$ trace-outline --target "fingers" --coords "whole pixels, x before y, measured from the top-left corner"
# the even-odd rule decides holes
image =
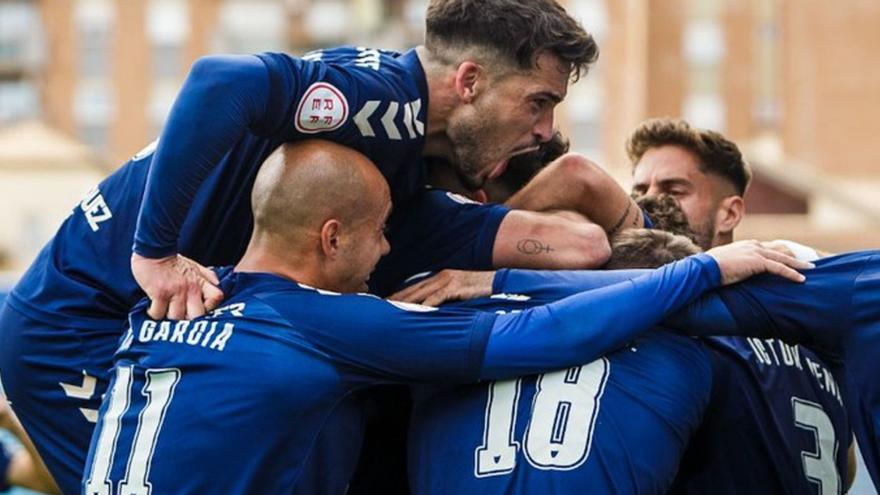
[[[169,299],[161,297],[155,297],[151,299],[151,303],[147,313],[150,318],[155,320],[164,319],[168,311],[168,307]]]
[[[168,310],[164,318],[176,320],[185,319],[186,313],[186,297],[175,294],[171,298],[168,304]]]
[[[217,287],[204,280],[201,284],[201,296],[204,301],[204,306],[206,311],[212,311],[218,307],[223,300],[224,296],[223,292]]]
[[[804,270],[813,268],[816,266],[809,262],[799,260],[790,254],[771,248],[762,247],[758,252],[765,258],[775,261],[784,265],[795,269]]]
[[[805,276],[797,271],[782,263],[768,259],[765,262],[765,268],[767,272],[787,279],[800,284],[806,280]]]
[[[201,286],[205,283],[193,282],[192,281],[187,283],[186,300],[186,319],[193,319],[205,314],[206,310],[204,302],[202,298],[202,290]]]
[[[447,301],[460,299],[460,297],[455,296],[455,295],[444,290],[434,292],[427,297],[421,304],[427,306],[431,306],[436,307],[443,303]]]
[[[795,253],[783,242],[779,240],[775,240],[771,241],[765,241],[760,243],[765,248],[773,250],[792,257],[796,257]]]
[[[388,296],[388,299],[405,302],[412,302],[410,298],[413,294],[417,292],[429,281],[433,279],[433,277],[422,281],[405,288],[399,291]]]
[[[198,264],[197,265],[199,274],[207,281],[211,284],[215,285],[219,285],[219,279],[214,271]]]
[[[449,284],[451,278],[449,270],[444,270],[433,276],[417,283],[390,296],[389,299],[406,302],[422,304],[430,295],[441,290]]]
[[[430,296],[440,290],[445,284],[445,282],[437,280],[436,277],[432,277],[409,288],[410,290],[401,291],[399,294],[403,296],[403,299],[396,299],[400,301],[421,304]],[[395,296],[391,298],[396,300]]]

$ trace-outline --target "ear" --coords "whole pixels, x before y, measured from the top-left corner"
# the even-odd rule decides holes
[[[325,222],[322,227],[320,232],[322,252],[326,258],[333,259],[337,256],[340,245],[341,225],[339,221],[335,219],[330,219]]]
[[[477,82],[483,70],[482,66],[471,61],[466,61],[460,64],[456,72],[454,82],[455,90],[460,100],[466,103],[472,102],[477,93]]]
[[[739,225],[745,213],[745,205],[741,196],[735,195],[724,198],[721,202],[716,214],[716,229],[722,233],[730,233]]]

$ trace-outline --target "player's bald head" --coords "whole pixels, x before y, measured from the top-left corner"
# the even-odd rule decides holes
[[[358,223],[382,212],[389,200],[389,189],[384,179],[370,160],[357,151],[332,142],[316,140],[309,140],[283,144],[265,160],[257,176],[252,193],[252,205],[256,232],[273,235],[295,238],[301,233],[319,231],[326,220],[336,219],[345,224]]]

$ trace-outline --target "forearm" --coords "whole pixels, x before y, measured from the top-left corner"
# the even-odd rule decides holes
[[[540,213],[518,210],[509,212],[500,225],[493,248],[493,266],[498,267],[510,267],[540,269],[582,269],[595,268],[605,263],[610,255],[610,248],[607,237],[601,228],[583,218],[569,212],[549,213]]]
[[[610,234],[629,228],[640,228],[644,226],[644,218],[641,211],[633,200],[609,174],[596,164],[578,154],[569,153],[555,161],[534,177],[525,187],[505,203],[512,208],[540,211],[567,210],[578,212],[601,227]]]
[[[482,378],[491,379],[541,372],[589,362],[631,341],[698,296],[720,284],[720,273],[717,263],[706,255],[699,255],[671,264],[635,279],[568,297],[557,302],[518,313],[501,315],[496,319],[487,346],[482,371]]]
[[[264,64],[255,56],[214,56],[203,58],[196,62],[173,106],[159,141],[148,178],[135,236],[134,251],[151,259],[167,256],[176,252],[177,235],[199,186],[210,172],[229,150],[249,129],[257,128],[264,115],[269,92],[269,78]]]

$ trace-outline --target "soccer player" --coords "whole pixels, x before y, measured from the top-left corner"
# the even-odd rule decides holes
[[[281,146],[263,165],[253,188],[254,231],[244,256],[236,267],[217,270],[227,297],[224,306],[201,318],[177,321],[149,319],[146,300],[131,313],[130,326],[118,349],[111,388],[102,405],[83,479],[83,494],[153,491],[160,493],[290,493],[300,474],[301,466],[326,417],[348,392],[377,383],[423,381],[469,381],[499,378],[569,366],[589,360],[637,336],[663,317],[709,289],[767,271],[802,280],[792,268],[805,266],[792,259],[750,244],[740,244],[689,258],[635,280],[515,314],[431,308],[388,301],[366,294],[352,294],[366,289],[369,275],[381,255],[389,251],[383,227],[391,209],[389,188],[370,160],[351,149],[311,141]]]
[[[846,485],[847,449],[849,442],[849,425],[838,388],[827,371],[831,366],[810,349],[790,346],[777,340],[744,339],[739,337],[709,337],[704,340],[710,350],[715,376],[712,398],[705,420],[683,460],[682,467],[672,491],[678,493],[744,493],[802,493],[814,491],[819,483],[831,492]],[[736,145],[717,133],[693,129],[681,120],[659,119],[646,122],[635,131],[627,145],[634,167],[634,193],[644,195],[650,200],[664,194],[679,200],[694,237],[704,250],[731,242],[734,230],[744,214],[743,195],[750,178],[749,170]],[[503,289],[538,296],[544,283],[552,294],[567,287],[574,291],[588,289],[594,281],[579,281],[577,276],[539,274],[510,286],[498,285],[507,276],[503,273],[495,279],[495,290]],[[404,300],[436,302],[450,294],[428,295],[438,285],[428,280],[423,285],[400,293]],[[826,420],[821,432],[815,435],[796,417],[806,406],[814,417],[819,410]],[[484,289],[458,288],[460,294],[483,294],[491,273],[471,275],[471,281],[483,280]],[[619,187],[609,188],[594,194],[624,195]],[[821,464],[801,461],[810,455],[821,459]],[[735,441],[739,448],[733,450],[717,448]],[[709,334],[720,330],[709,326],[703,333]],[[757,326],[745,332],[760,332],[765,330]],[[816,450],[826,445],[824,457]],[[750,476],[741,476],[747,466]]]
[[[128,312],[143,294],[131,271],[131,243],[135,243],[135,273],[150,290],[152,316],[195,317],[222,299],[215,275],[202,266],[235,264],[245,250],[251,231],[250,191],[260,163],[282,142],[318,136],[355,147],[374,160],[391,187],[399,214],[390,221],[393,241],[407,237],[396,226],[412,216],[443,219],[436,237],[444,250],[422,247],[423,258],[469,268],[500,266],[563,266],[600,264],[608,255],[607,241],[598,227],[555,219],[556,232],[580,232],[555,243],[555,251],[524,255],[516,249],[519,238],[500,239],[530,231],[528,212],[505,213],[503,209],[462,206],[448,197],[424,202],[422,154],[446,155],[461,162],[474,181],[501,172],[508,157],[530,149],[551,135],[553,106],[564,96],[570,76],[585,72],[598,53],[592,38],[553,1],[458,0],[430,4],[426,45],[402,54],[350,47],[321,51],[300,59],[280,54],[235,57],[213,56],[197,61],[182,90],[158,144],[148,147],[82,199],[10,294],[0,314],[0,373],[20,418],[65,493],[76,492],[97,408],[108,384],[107,372]],[[418,271],[415,255],[377,271],[374,280],[377,287],[399,283],[399,274]],[[488,36],[487,22],[506,36]],[[473,155],[478,148],[492,164]],[[174,252],[186,255],[153,258]]]
[[[196,63],[171,111],[153,160],[136,229],[131,267],[137,281],[153,302],[150,315],[180,317],[202,309],[202,296],[216,294],[197,277],[177,267],[181,229],[198,190],[224,169],[224,156],[248,146],[246,167],[238,167],[239,180],[249,177],[276,144],[315,135],[354,147],[373,159],[391,185],[393,199],[399,210],[424,185],[426,172],[421,156],[440,156],[454,163],[472,188],[502,173],[511,157],[534,149],[552,136],[554,107],[565,97],[569,80],[584,72],[599,54],[593,39],[555,0],[435,0],[427,6],[425,44],[402,54],[353,47],[317,51],[300,59],[281,54],[203,58]]]
[[[764,491],[770,493],[811,493],[819,486],[819,493],[837,493],[846,486],[847,449],[851,438],[843,402],[825,361],[809,349],[790,345],[775,339],[762,340],[733,337],[707,337],[704,342],[712,349],[714,383],[712,401],[702,425],[682,462],[682,467],[671,493],[736,493]],[[744,194],[752,175],[736,145],[716,132],[693,129],[683,120],[659,119],[646,122],[637,128],[628,141],[627,150],[633,165],[633,193],[650,196],[668,194],[678,200],[700,247],[706,249],[731,242],[735,228],[745,213]],[[718,447],[732,442],[738,446],[733,452]],[[820,429],[812,423],[820,414],[823,421]],[[810,457],[815,456],[821,464],[819,472]],[[742,468],[749,466],[749,477],[742,476]],[[828,450],[826,445],[835,443],[836,448]]]
[[[863,458],[875,486],[880,486],[880,418],[878,399],[876,347],[880,302],[876,296],[880,265],[880,252],[864,251],[819,259],[810,274],[808,285],[795,288],[769,280],[758,279],[734,290],[725,290],[695,306],[701,317],[717,318],[716,330],[722,333],[754,335],[763,338],[797,342],[817,351],[828,364],[824,367],[808,361],[804,363],[822,384],[827,393],[842,397]],[[800,426],[815,436],[816,446],[804,456],[804,469],[812,481],[819,486],[822,493],[831,493],[843,484],[835,476],[834,459],[839,457],[849,439],[838,434],[833,419],[824,409],[806,404],[799,419]],[[759,348],[755,350],[760,360],[773,362],[776,358],[767,349]],[[756,328],[763,332],[755,335]]]
[[[709,402],[713,375],[707,351],[696,340],[658,331],[593,362],[563,370],[518,379],[468,385],[413,386],[414,402],[409,439],[409,481],[413,494],[478,493],[488,495],[514,493],[568,494],[584,491],[597,494],[623,493],[664,494],[674,479],[680,459]],[[626,232],[627,240],[613,247],[612,259],[623,266],[663,263],[670,254],[678,259],[699,250],[686,239],[663,232],[640,229]],[[508,293],[451,304],[455,306],[501,312],[521,311],[554,300],[553,291],[545,291],[540,298]],[[617,247],[640,245],[638,250]]]

